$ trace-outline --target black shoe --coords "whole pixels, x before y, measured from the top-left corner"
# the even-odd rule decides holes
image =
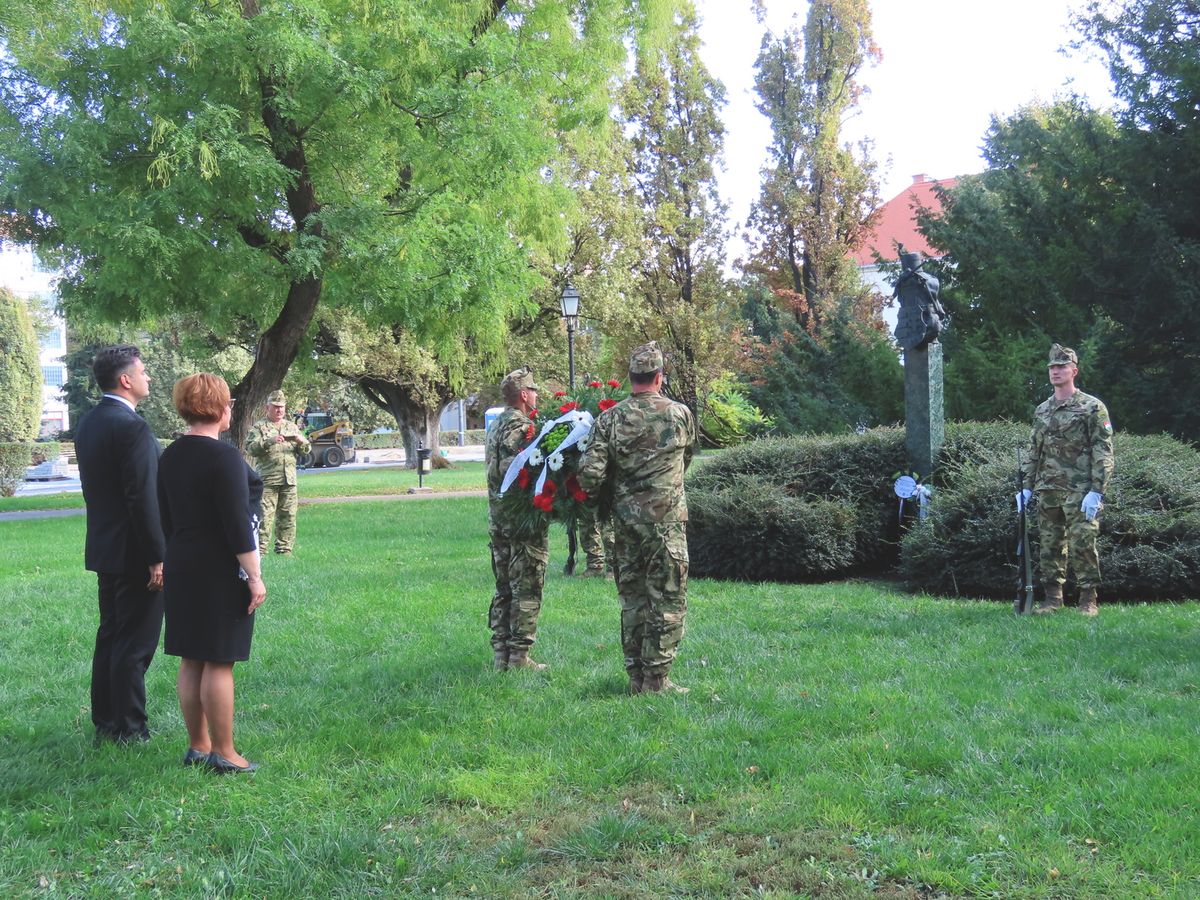
[[[205,763],[208,758],[208,754],[189,747],[183,758],[182,764],[186,767],[193,767]]]
[[[259,765],[250,761],[244,768],[235,764],[214,751],[206,757],[205,763],[210,769],[219,774],[240,773],[252,773],[258,769]]]

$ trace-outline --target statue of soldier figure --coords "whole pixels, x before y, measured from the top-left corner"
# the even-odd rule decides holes
[[[906,252],[901,244],[900,251],[901,272],[894,289],[893,298],[898,298],[900,306],[895,334],[898,345],[905,351],[916,350],[938,339],[947,322],[948,317],[938,298],[940,283],[936,277],[921,270],[926,261],[920,252]]]

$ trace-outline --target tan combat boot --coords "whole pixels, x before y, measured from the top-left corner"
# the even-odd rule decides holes
[[[1059,584],[1045,585],[1045,598],[1033,611],[1033,615],[1043,615],[1055,612],[1062,608],[1063,604],[1063,586]]]
[[[514,650],[510,649],[508,657],[508,669],[529,669],[537,671],[544,670],[548,668],[547,664],[539,663],[530,658],[528,649]]]
[[[690,689],[681,685],[675,684],[667,675],[646,675],[643,680],[642,685],[642,693],[656,693],[663,692],[681,694],[687,694]]]
[[[1080,589],[1079,610],[1082,615],[1090,617],[1095,617],[1099,615],[1097,596],[1097,589],[1094,587],[1084,587]]]
[[[494,669],[497,671],[505,671],[509,666],[509,652],[507,648],[494,648]]]

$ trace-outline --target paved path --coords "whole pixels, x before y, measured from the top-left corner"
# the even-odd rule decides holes
[[[420,500],[472,497],[487,497],[487,490],[433,491],[422,493],[363,495],[340,497],[324,497],[300,498],[299,502],[301,506],[318,504],[349,503],[373,501]],[[86,509],[81,508],[12,511],[0,513],[0,522],[80,516],[84,515]]]

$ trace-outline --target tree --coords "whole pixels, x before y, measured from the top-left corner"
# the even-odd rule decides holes
[[[650,337],[658,339],[668,358],[669,392],[698,414],[709,386],[725,372],[738,367],[739,333],[743,326],[722,271],[725,208],[718,196],[715,171],[723,148],[724,128],[719,116],[725,90],[702,63],[696,16],[690,9],[679,17],[671,40],[654,55],[641,59],[621,98],[624,121],[630,137],[633,190],[643,212],[645,240],[636,295],[645,309],[640,330],[628,335],[627,346]]]
[[[1200,413],[1190,404],[1177,402],[1181,391],[1200,382],[1200,220],[1190,198],[1200,185],[1200,142],[1196,142],[1194,116],[1162,120],[1152,127],[1145,115],[1157,116],[1170,105],[1151,101],[1147,112],[1130,108],[1118,117],[1091,109],[1078,99],[1028,107],[1006,120],[994,120],[985,141],[986,173],[963,181],[945,197],[942,215],[921,217],[922,228],[934,244],[946,251],[950,288],[946,298],[955,323],[947,338],[947,383],[959,385],[948,397],[951,415],[976,418],[1000,413],[1026,420],[1031,406],[1048,392],[1040,362],[1052,340],[1075,346],[1081,351],[1081,388],[1103,395],[1119,428],[1143,432],[1166,430],[1188,440],[1200,438]],[[1143,13],[1166,4],[1131,4]],[[1199,63],[1200,55],[1190,46],[1186,51]]]
[[[473,331],[472,351],[488,359],[502,353],[503,332],[490,326],[524,304],[536,277],[527,260],[531,249],[563,241],[559,211],[571,198],[543,172],[561,131],[590,126],[607,115],[609,75],[623,63],[630,34],[661,31],[676,3],[671,0],[546,0],[518,5],[502,0],[384,0],[368,5],[323,0],[154,3],[10,0],[0,31],[0,203],[20,218],[45,255],[56,256],[66,273],[60,290],[64,305],[76,315],[133,324],[166,311],[195,313],[214,331],[254,333],[254,361],[237,386],[233,434],[238,443],[269,392],[279,386],[310,330],[318,305],[363,310],[401,325],[442,356],[456,380],[467,360],[452,357],[461,333]]]
[[[863,65],[880,57],[872,38],[868,0],[813,0],[803,32],[790,28],[782,36],[766,33],[756,64],[757,107],[771,123],[772,135],[760,198],[752,209],[749,224],[753,245],[747,271],[764,276],[772,290],[789,305],[797,324],[810,335],[820,338],[824,321],[845,297],[856,296],[857,313],[866,321],[871,317],[867,291],[862,288],[850,255],[869,231],[880,198],[867,146],[859,147],[859,156],[839,138],[843,121],[863,92],[855,78]]]
[[[41,387],[42,383],[37,336],[26,303],[7,289],[0,287],[0,442],[31,442],[37,437],[41,414]]]

